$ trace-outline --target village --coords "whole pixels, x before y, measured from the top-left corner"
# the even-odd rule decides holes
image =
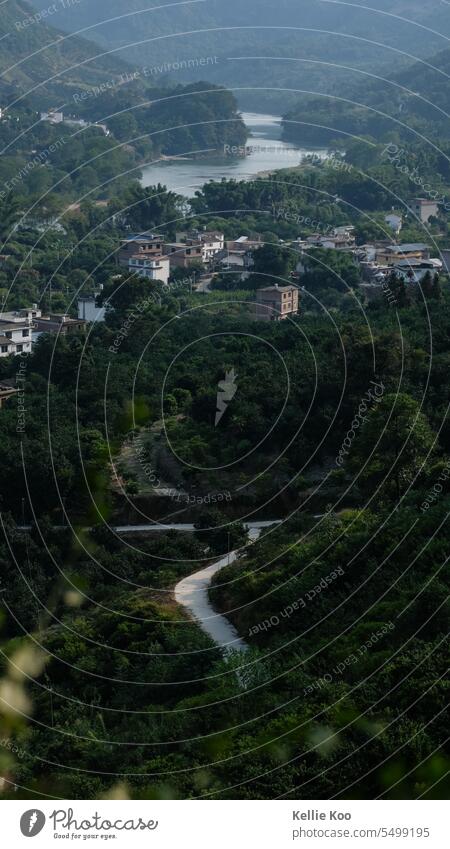
[[[402,243],[400,239],[402,218],[393,214],[385,221],[393,230],[393,238],[357,246],[353,226],[332,227],[327,234],[313,233],[281,244],[284,250],[293,252],[299,256],[290,280],[281,280],[273,285],[256,289],[251,312],[256,321],[280,321],[298,314],[306,259],[314,256],[315,249],[347,253],[359,269],[362,281],[359,290],[369,301],[383,295],[392,274],[409,286],[418,286],[427,275],[435,276],[449,273],[450,249],[440,251],[442,259],[431,255],[436,252],[426,243]],[[148,232],[125,234],[116,249],[117,276],[138,277],[161,284],[163,292],[170,289],[172,275],[180,269],[184,269],[192,292],[207,293],[215,276],[221,274],[237,274],[245,290],[245,282],[252,273],[255,253],[265,245],[262,235],[244,235],[228,241],[222,232],[195,229],[176,233],[176,241],[168,241],[163,234]],[[76,297],[76,314],[50,312],[45,315],[36,303],[26,308],[0,313],[0,358],[31,353],[33,345],[42,334],[66,335],[84,332],[90,323],[105,321],[106,307],[100,305],[101,290]],[[415,207],[424,224],[436,212],[435,205],[425,199],[414,199]]]

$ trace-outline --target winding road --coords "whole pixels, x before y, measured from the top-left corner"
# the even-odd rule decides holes
[[[224,650],[235,650],[243,652],[247,650],[248,646],[239,636],[235,628],[223,614],[216,613],[209,600],[208,592],[214,575],[226,566],[236,561],[239,554],[238,550],[232,552],[205,568],[185,578],[176,585],[174,592],[177,603],[184,607],[204,631]],[[195,524],[178,524],[146,523],[148,524],[115,526],[111,528],[117,534],[147,533],[175,531],[182,532],[195,532]],[[243,523],[248,532],[249,542],[255,542],[259,537],[262,530],[283,523],[278,519]],[[22,525],[16,529],[27,532],[32,530],[32,525]],[[53,529],[67,530],[66,526],[58,526]]]
[[[247,650],[248,646],[239,636],[235,628],[224,615],[215,612],[210,602],[208,593],[212,579],[222,568],[236,561],[239,551],[233,551],[211,565],[189,576],[178,583],[175,588],[175,598],[177,603],[185,607],[200,626],[220,647],[228,651],[235,650],[243,652]],[[262,522],[245,523],[251,542],[257,541],[263,529],[280,523],[280,519]]]

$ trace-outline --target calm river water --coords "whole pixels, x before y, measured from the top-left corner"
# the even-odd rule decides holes
[[[246,180],[260,173],[299,165],[305,156],[312,153],[325,157],[328,151],[303,148],[281,141],[281,118],[277,116],[251,113],[242,113],[243,118],[251,134],[246,144],[254,149],[247,157],[237,157],[231,156],[212,158],[163,161],[143,168],[142,186],[147,186],[162,183],[169,189],[187,197],[193,197],[207,180],[220,180],[224,177],[239,180]]]

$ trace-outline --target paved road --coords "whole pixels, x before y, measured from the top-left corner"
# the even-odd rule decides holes
[[[148,524],[116,526],[111,526],[111,531],[122,534],[146,532],[165,532],[169,531],[188,532],[194,532],[196,529],[194,524],[172,523],[173,524],[149,523]],[[249,532],[250,540],[255,531],[281,524],[282,520],[270,520],[266,521],[257,521],[243,524]],[[33,525],[18,525],[16,530],[29,532],[33,529]],[[69,525],[60,525],[58,526],[53,526],[53,530],[67,530]],[[87,527],[82,529],[88,531],[93,530],[91,527]]]
[[[196,284],[195,288],[197,293],[210,293],[210,285],[214,275],[210,275],[199,279]]]
[[[168,524],[158,523],[150,524],[115,526],[111,529],[114,531],[121,534],[141,532],[165,532],[169,531],[194,532],[196,529],[194,524],[172,523]],[[249,532],[250,538],[253,531],[259,530],[281,523],[282,520],[270,520],[266,521],[259,521],[244,523],[244,525]]]
[[[175,588],[175,598],[176,602],[186,608],[207,634],[223,648],[229,650],[234,649],[240,651],[244,651],[249,647],[240,639],[236,630],[226,617],[215,612],[209,600],[208,591],[215,574],[227,565],[234,562],[238,553],[234,551],[210,566],[191,575],[177,584]]]
[[[224,615],[215,612],[209,600],[208,592],[213,576],[227,565],[236,561],[239,551],[233,551],[213,564],[189,576],[178,583],[175,588],[175,598],[177,602],[188,610],[191,615],[219,646],[227,650],[237,650],[243,652],[247,650],[248,646],[239,636],[235,628]],[[191,532],[195,531],[195,525],[187,524],[149,524],[116,526],[111,529],[117,533],[122,534],[141,532],[165,532],[170,531]],[[243,523],[247,530],[250,542],[257,541],[263,529],[276,525],[281,524],[282,520],[267,520]],[[31,526],[22,526],[20,530],[31,530]]]
[[[206,633],[222,648],[228,650],[246,651],[248,646],[239,636],[235,628],[224,615],[215,612],[209,600],[208,592],[213,578],[222,568],[236,561],[239,551],[233,551],[213,564],[189,576],[178,583],[175,588],[175,598],[178,603],[185,607]],[[253,541],[257,540],[263,528],[280,523],[277,519],[276,521],[248,523],[249,539]]]

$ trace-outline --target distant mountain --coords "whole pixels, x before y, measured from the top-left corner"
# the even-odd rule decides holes
[[[342,91],[355,76],[353,71],[337,71],[334,65],[339,64],[366,70],[405,65],[444,47],[446,42],[441,34],[450,37],[450,6],[438,0],[360,0],[356,3],[319,0],[186,0],[168,5],[158,0],[99,0],[89,3],[84,1],[58,12],[58,25],[93,40],[139,69],[147,67],[152,78],[166,73],[180,83],[184,78],[205,79],[234,88],[242,103],[257,102],[261,97],[261,90],[277,88],[278,92],[265,97],[267,102],[282,103],[289,97],[282,89]],[[218,61],[208,67],[208,75],[196,63],[214,56]],[[45,9],[49,0],[32,0],[36,8]],[[190,59],[192,64],[187,68],[181,64]]]
[[[26,96],[26,102],[41,105],[47,103],[55,105],[62,104],[72,91],[82,86],[96,85],[118,77],[127,67],[117,56],[94,57],[103,52],[90,41],[74,36],[69,36],[54,27],[62,22],[59,12],[59,0],[54,3],[57,12],[49,13],[50,5],[46,3],[47,15],[43,15],[23,0],[10,0],[0,5],[0,89],[1,105],[22,96]]]
[[[450,69],[450,47],[435,55],[416,62],[400,72],[392,74],[386,71],[383,80],[368,76],[358,81],[350,80],[344,98],[301,96],[285,116],[283,126],[283,135],[285,139],[296,143],[326,145],[335,140],[344,140],[348,135],[369,136],[380,141],[394,135],[411,142],[418,132],[425,138],[446,139],[450,137],[450,89],[449,85]]]

